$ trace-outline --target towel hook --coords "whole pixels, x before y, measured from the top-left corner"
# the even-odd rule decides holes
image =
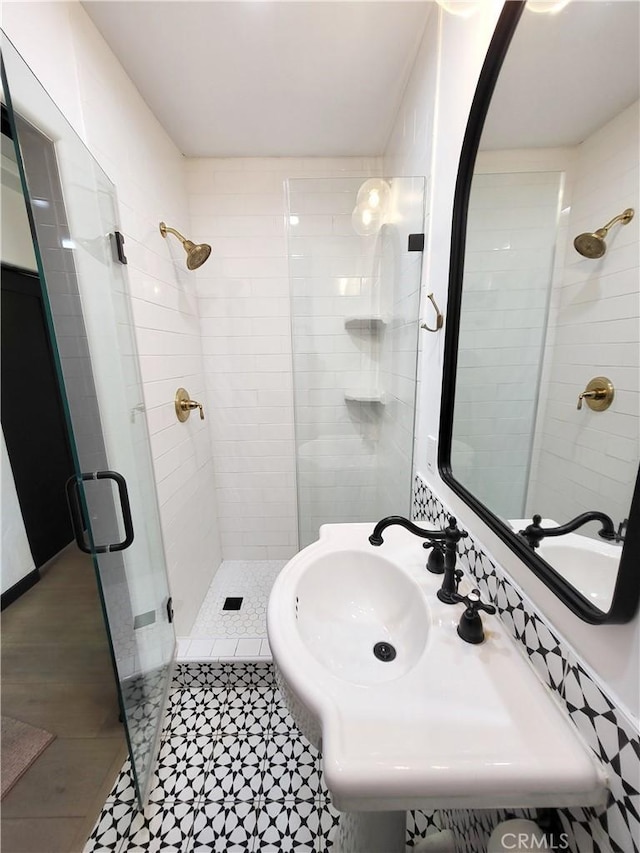
[[[435,328],[433,328],[424,323],[421,324],[421,328],[433,332],[437,332],[442,328],[444,319],[443,315],[440,311],[436,302],[434,298],[433,291],[426,296],[431,302],[435,310],[436,314],[436,324]]]

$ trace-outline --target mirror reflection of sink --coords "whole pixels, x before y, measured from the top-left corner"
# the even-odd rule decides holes
[[[319,541],[302,550],[284,567],[272,589],[267,612],[268,633],[279,684],[300,731],[322,749],[325,781],[337,809],[348,812],[398,812],[413,808],[480,808],[593,805],[601,803],[605,790],[603,773],[569,721],[495,616],[483,615],[486,641],[473,647],[456,635],[463,606],[442,604],[435,596],[443,577],[428,573],[422,542],[400,527],[387,528],[383,545],[376,549],[367,541],[374,524],[323,525]],[[380,641],[393,646],[397,655],[387,662],[375,658],[372,647]]]
[[[608,611],[611,605],[620,558],[621,547],[604,541],[599,541],[575,534],[569,534],[556,540],[543,541],[538,548],[538,552],[542,558],[548,562],[582,594],[601,610]]]
[[[536,552],[585,597],[601,610],[605,612],[610,608],[616,583],[622,545],[611,543],[601,539],[588,537],[577,533],[570,533],[559,537],[543,539]],[[508,522],[516,532],[524,528],[531,521],[526,519],[515,519]],[[541,527],[553,527],[558,525],[554,520],[545,518],[541,523]]]
[[[397,678],[413,666],[423,651],[427,637],[429,618],[425,600],[415,582],[385,557],[354,550],[318,556],[301,576],[297,587],[296,604],[300,637],[313,657],[333,675],[355,683],[366,685]],[[392,660],[384,660],[390,655],[382,647],[379,658],[373,652],[377,643],[392,648],[395,654]]]

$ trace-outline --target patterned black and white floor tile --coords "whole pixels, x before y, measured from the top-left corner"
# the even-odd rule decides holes
[[[226,684],[230,687],[237,689],[242,687],[247,688],[274,688],[275,682],[274,671],[271,663],[255,662],[224,664],[226,675]]]
[[[134,803],[130,801],[123,802],[119,801],[107,801],[100,815],[84,848],[84,853],[119,853],[123,848],[123,842],[128,837],[136,812]]]
[[[228,803],[206,801],[199,806],[195,816],[192,836],[186,849],[186,853],[251,853],[254,849],[254,839],[257,821],[257,811],[252,802],[242,802]]]
[[[310,802],[316,802],[319,796],[324,790],[321,777],[320,764],[320,757],[316,749],[301,736],[293,737],[277,735],[268,741],[267,745],[265,769],[263,780],[262,793],[266,801],[294,799]]]
[[[213,759],[209,768],[204,789],[204,799],[208,801],[228,802],[253,802],[261,795],[267,742],[261,734],[251,734],[240,737],[229,735],[223,735],[215,742],[213,750]]]
[[[322,778],[320,753],[298,732],[275,686],[273,666],[259,663],[206,665],[201,673],[191,666],[179,667],[169,699],[157,765],[153,775],[148,804],[143,813],[137,811],[131,766],[127,760],[85,847],[85,853],[216,853],[263,853],[293,851],[297,853],[324,853],[329,850],[339,815],[331,806]]]
[[[229,691],[226,707],[220,726],[220,731],[226,734],[241,735],[263,735],[268,728],[274,702],[274,690],[269,688],[247,688],[240,685],[237,690]]]
[[[225,689],[211,690],[207,689],[192,691],[184,688],[169,709],[165,721],[165,729],[174,735],[184,737],[211,736],[218,732],[222,724],[227,702],[227,693]]]
[[[173,676],[173,687],[179,689],[187,688],[192,689],[203,688],[216,689],[226,687],[228,676],[225,665],[220,663],[193,663],[181,662],[176,664]]]
[[[136,799],[136,795],[130,760],[129,757],[125,762],[121,771],[106,801],[107,802],[133,803]]]
[[[266,803],[258,810],[257,815],[254,850],[264,853],[320,853],[320,846],[317,842],[321,831],[321,812],[315,803],[290,799],[283,801],[271,801]]]
[[[183,853],[192,833],[195,814],[192,803],[175,801],[163,804],[148,804],[143,813],[137,812],[130,827],[128,836],[121,850],[125,853]]]
[[[151,785],[149,801],[153,803],[162,803],[177,800],[185,802],[196,802],[202,794],[205,785],[206,771],[210,763],[215,744],[208,735],[197,735],[189,738],[172,735],[162,741]]]

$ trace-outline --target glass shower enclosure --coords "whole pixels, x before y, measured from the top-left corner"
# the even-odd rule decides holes
[[[140,805],[145,803],[152,777],[170,683],[175,644],[171,606],[143,394],[125,268],[117,252],[118,214],[115,188],[7,38],[2,34],[2,87],[33,236],[47,330],[63,405],[74,471],[66,486],[78,547],[91,556],[112,657],[120,709],[129,748],[133,778]],[[37,400],[24,417],[38,417]],[[60,484],[60,501],[65,502],[65,488]]]
[[[343,522],[374,522],[385,515],[410,513],[422,253],[420,237],[424,230],[424,178],[338,177],[288,179],[288,246],[291,299],[294,412],[296,448],[299,546],[304,547],[317,539],[321,524]]]

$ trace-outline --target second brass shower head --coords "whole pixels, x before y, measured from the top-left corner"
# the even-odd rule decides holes
[[[610,228],[617,222],[621,222],[621,224],[626,224],[630,222],[635,214],[633,208],[628,208],[619,215],[610,220],[606,225],[592,233],[585,232],[577,236],[574,240],[574,247],[583,256],[590,259],[597,259],[603,256],[606,251],[606,245],[605,238]]]
[[[208,258],[212,250],[210,245],[206,244],[196,244],[186,238],[176,230],[168,226],[163,222],[159,222],[159,228],[160,232],[165,239],[168,233],[172,233],[180,240],[187,255],[187,269],[194,270],[201,266]]]

